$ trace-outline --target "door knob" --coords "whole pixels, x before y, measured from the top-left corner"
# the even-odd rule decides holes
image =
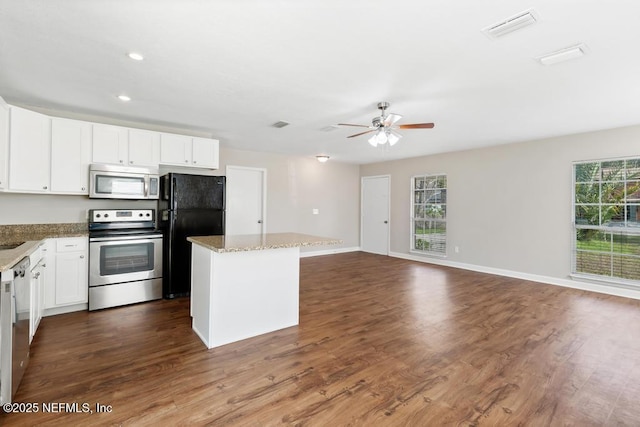
[[[262,220],[260,220],[256,221],[260,224],[262,223]]]
[[[389,221],[385,220],[384,223],[387,224],[388,222]]]

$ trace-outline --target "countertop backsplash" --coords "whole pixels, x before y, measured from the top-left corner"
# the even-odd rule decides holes
[[[41,240],[45,238],[68,237],[76,235],[80,236],[88,234],[88,225],[85,221],[78,223],[64,223],[42,224],[28,224],[0,225],[0,244],[11,244],[26,241],[37,240]]]

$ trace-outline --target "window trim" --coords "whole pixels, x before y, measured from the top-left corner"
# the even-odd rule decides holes
[[[626,278],[613,275],[612,268],[608,275],[603,275],[592,273],[577,271],[578,244],[577,235],[577,231],[581,229],[588,229],[600,231],[604,233],[634,236],[640,236],[640,227],[636,228],[626,226],[628,220],[625,215],[625,227],[619,227],[588,224],[578,224],[576,221],[576,206],[587,205],[596,205],[600,207],[615,203],[603,203],[601,191],[599,197],[598,203],[576,203],[576,185],[585,181],[577,181],[576,170],[577,166],[584,164],[599,163],[601,168],[602,163],[621,161],[640,160],[640,156],[623,157],[576,161],[572,163],[571,219],[571,235],[570,277],[576,279],[584,279],[604,284],[619,286],[631,289],[640,289],[640,280]],[[629,205],[626,194],[627,190],[627,183],[637,180],[628,181],[625,175],[623,181],[625,190],[624,206]],[[610,256],[616,253],[612,249],[607,252],[599,251],[582,251],[609,255]],[[599,217],[598,223],[602,223],[602,218]],[[619,182],[617,181],[603,181],[606,182]],[[640,204],[640,202],[631,204],[633,205]],[[600,179],[599,183],[604,182]]]
[[[415,247],[415,236],[416,234],[414,230],[416,217],[415,216],[415,180],[420,177],[425,178],[438,177],[440,176],[445,177],[446,183],[444,190],[447,190],[447,201],[449,196],[448,191],[448,174],[443,172],[443,173],[416,174],[411,176],[410,181],[410,195],[409,238],[410,242],[409,253],[441,258],[446,258],[448,251],[448,234],[445,230],[445,235],[444,244],[445,248],[444,252],[439,252],[417,249]],[[448,227],[448,215],[445,213],[445,217],[442,221]],[[448,201],[442,204],[448,207]]]

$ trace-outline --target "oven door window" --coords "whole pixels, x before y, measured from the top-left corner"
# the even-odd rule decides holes
[[[154,243],[144,243],[108,245],[100,247],[100,276],[106,276],[136,272],[151,271],[154,269]]]
[[[124,195],[136,195],[140,196],[144,195],[144,189],[145,181],[144,177],[118,177],[106,175],[96,175],[95,179],[96,181],[96,193],[101,194]]]

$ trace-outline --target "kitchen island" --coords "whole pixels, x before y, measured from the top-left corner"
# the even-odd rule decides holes
[[[297,325],[299,320],[299,269],[300,247],[341,244],[341,240],[296,233],[269,233],[256,235],[212,236],[196,236],[187,238],[192,244],[191,312],[192,328],[208,348],[212,348],[288,327]]]

